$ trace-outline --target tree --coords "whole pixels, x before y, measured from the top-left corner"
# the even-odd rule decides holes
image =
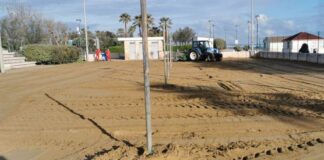
[[[160,20],[160,26],[162,29],[163,31],[165,25],[166,29],[170,29],[172,25],[172,20],[168,17],[162,17]],[[164,38],[167,39],[168,35],[168,33],[166,33]]]
[[[235,51],[238,52],[242,51],[242,49],[240,45],[236,45],[234,48]]]
[[[7,9],[7,15],[1,20],[2,32],[3,37],[2,40],[7,48],[13,51],[19,50],[21,46],[29,44],[50,43],[48,44],[62,45],[66,44],[68,39],[68,27],[63,23],[43,18],[42,14],[38,13],[31,8],[22,5],[18,5]]]
[[[191,42],[193,38],[194,38],[196,34],[193,29],[189,28],[190,27],[185,27],[184,29],[180,28],[175,32],[173,34],[173,39],[175,43],[182,45],[188,44],[188,42]]]
[[[133,24],[133,27],[136,27],[134,28],[138,27],[139,29],[139,36],[142,36],[141,26],[143,25],[141,25],[142,21],[142,16],[140,15],[136,16],[135,16]],[[147,21],[148,29],[150,29],[154,24],[154,19],[149,13],[147,16]]]
[[[161,29],[158,27],[153,27],[149,30],[149,34],[148,32],[149,36],[161,36],[163,34]]]
[[[165,23],[167,28],[171,28],[172,24],[173,24],[171,19],[168,17],[163,17],[160,19],[160,23],[159,23],[161,28],[163,28],[163,27]]]
[[[109,47],[114,46],[118,44],[117,37],[115,34],[109,31],[96,31],[96,38],[97,36],[100,42],[100,46],[101,50],[107,50]]]
[[[226,44],[225,40],[218,38],[216,39],[214,39],[214,48],[216,48],[221,49],[221,50],[226,48]]]
[[[310,53],[308,44],[304,43],[301,48],[300,47],[299,53]]]
[[[119,28],[116,33],[117,37],[121,37],[125,35],[125,30],[123,28]]]
[[[119,21],[124,23],[124,36],[127,37],[128,35],[127,30],[128,32],[127,24],[131,21],[131,17],[128,13],[124,13],[120,15],[120,20]]]

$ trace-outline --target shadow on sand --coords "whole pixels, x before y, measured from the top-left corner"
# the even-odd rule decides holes
[[[189,100],[199,98],[201,103],[216,110],[224,110],[229,112],[233,115],[242,116],[267,115],[277,119],[283,122],[307,128],[316,125],[320,125],[315,122],[313,118],[324,118],[324,100],[301,97],[292,94],[284,93],[248,93],[236,91],[225,91],[218,88],[199,86],[187,87],[175,85],[168,85],[166,88],[164,84],[153,84],[151,86],[153,92],[172,93],[175,93],[183,99]],[[188,108],[193,106],[184,106]],[[203,109],[203,107],[198,107],[199,109]]]
[[[143,154],[144,154],[144,148],[142,147],[137,147],[133,144],[130,142],[126,140],[121,140],[115,137],[109,132],[101,126],[94,120],[90,118],[88,118],[80,113],[79,113],[67,106],[63,104],[63,103],[46,93],[45,96],[47,97],[58,104],[58,105],[62,107],[68,111],[72,114],[78,116],[80,119],[85,120],[89,122],[99,130],[101,131],[101,133],[113,140],[122,144],[120,145],[125,145],[129,147],[136,147],[137,151],[137,153],[139,156]],[[108,149],[104,149],[93,154],[85,156],[85,160],[91,160],[115,150],[116,150],[122,146],[112,146],[112,148]]]

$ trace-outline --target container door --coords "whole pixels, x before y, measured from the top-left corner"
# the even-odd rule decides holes
[[[128,57],[129,55],[129,60],[136,60],[136,43],[134,42],[130,42],[129,47],[129,54]]]
[[[158,58],[159,52],[158,54],[159,50],[159,43],[157,42],[152,42],[151,47],[151,58],[154,59],[158,59]]]

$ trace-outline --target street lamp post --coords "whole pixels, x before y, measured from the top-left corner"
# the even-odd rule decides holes
[[[80,54],[83,58],[82,59],[84,60],[84,56],[82,50],[81,35],[81,24],[82,20],[80,19],[76,19],[77,22],[79,22],[78,30],[76,31],[79,33],[77,33],[79,36],[79,44],[78,44],[80,48],[81,54]]]
[[[256,18],[257,30],[257,48],[259,48],[259,21],[260,15],[258,15],[254,18]]]
[[[212,20],[210,20],[208,21],[209,25],[209,38],[211,38],[212,34]]]
[[[254,0],[251,0],[251,51],[253,55],[254,53]]]
[[[238,40],[238,25],[235,25],[235,39]]]
[[[84,20],[85,30],[85,34],[86,48],[86,61],[88,61],[89,51],[88,36],[87,22],[86,7],[86,0],[84,0],[84,9],[83,7],[84,15]]]
[[[142,32],[143,50],[143,56],[144,76],[144,88],[145,102],[146,122],[146,130],[147,146],[148,154],[152,154],[153,153],[152,144],[152,138],[151,119],[151,115],[150,96],[150,86],[149,71],[149,67],[148,48],[148,35],[147,16],[147,7],[146,0],[140,0],[141,7],[142,23],[142,28],[143,34]]]
[[[250,50],[250,35],[251,29],[250,31],[251,25],[251,21],[248,21],[248,47]]]
[[[213,24],[212,23],[213,31],[213,39],[215,39],[215,26],[217,25]]]

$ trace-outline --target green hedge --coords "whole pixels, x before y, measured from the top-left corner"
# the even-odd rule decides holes
[[[124,47],[122,46],[111,46],[113,47],[109,47],[110,51],[113,53],[122,53],[123,55],[124,51]]]
[[[80,55],[80,51],[77,47],[61,46],[46,45],[42,45],[36,44],[38,45],[30,45],[24,46],[22,52],[21,50],[21,54],[25,56],[28,62],[29,61],[35,61],[39,64],[62,64],[75,62],[79,59]]]
[[[175,52],[179,50],[181,52],[187,51],[192,48],[192,45],[184,45],[182,46],[173,46],[173,51]]]

